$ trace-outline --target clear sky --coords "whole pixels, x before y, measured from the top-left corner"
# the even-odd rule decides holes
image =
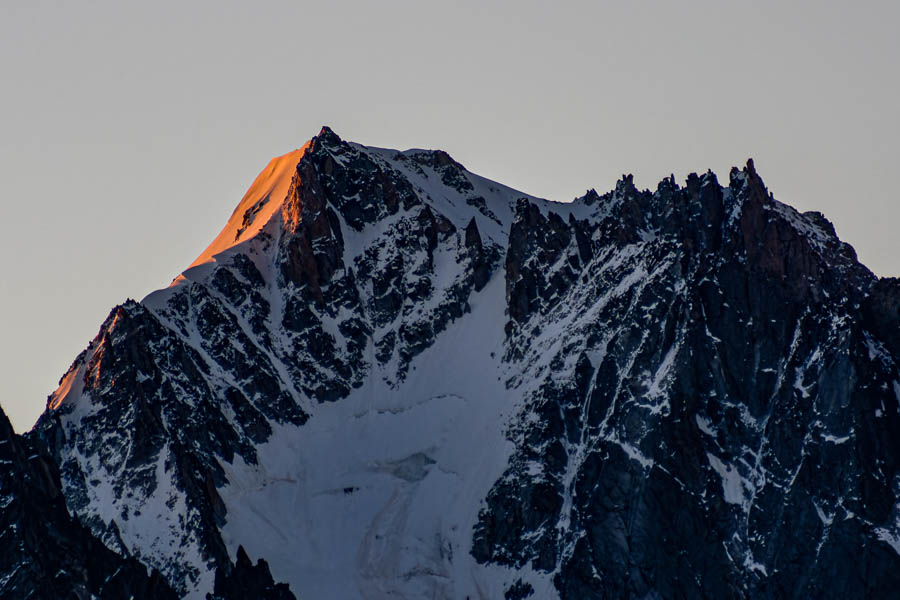
[[[0,376],[4,383],[0,402],[20,431],[31,425],[72,360],[85,347],[112,306],[166,285],[212,240],[268,158],[298,148],[325,123],[346,139],[386,147],[440,147],[477,173],[538,196],[567,201],[591,187],[606,192],[622,173],[633,173],[638,186],[654,188],[660,178],[713,168],[725,182],[729,168],[751,157],[775,196],[800,210],[822,210],[868,266],[880,275],[900,275],[897,190],[900,89],[900,5],[896,2],[772,1],[510,2],[348,1],[291,2],[31,1],[2,3],[0,14],[0,199],[5,232],[0,237]]]

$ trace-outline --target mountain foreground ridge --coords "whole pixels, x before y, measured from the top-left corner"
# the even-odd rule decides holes
[[[637,189],[629,175],[603,196],[592,190],[569,204],[540,200],[473,174],[442,151],[380,149],[349,143],[325,128],[301,149],[273,160],[257,178],[216,240],[169,287],[114,308],[91,344],[75,361],[24,443],[47,449],[71,518],[125,562],[145,564],[152,585],[169,586],[183,597],[477,598],[886,597],[900,586],[900,412],[900,282],[869,273],[820,213],[800,213],[772,198],[753,165],[732,170],[724,187],[712,172],[689,176],[684,187],[664,178],[654,192]],[[14,475],[22,466],[2,463]]]

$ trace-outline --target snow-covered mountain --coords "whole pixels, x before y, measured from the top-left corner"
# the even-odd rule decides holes
[[[880,597],[900,587],[900,371],[900,281],[872,276],[820,213],[799,213],[772,199],[750,161],[722,187],[712,173],[690,176],[683,188],[666,178],[654,192],[638,190],[628,175],[602,197],[592,190],[572,203],[545,202],[473,174],[442,151],[380,149],[347,143],[326,127],[304,147],[272,161],[252,185],[218,238],[171,286],[114,309],[89,347],[75,360],[29,438],[48,447],[58,464],[67,508],[109,548],[159,571],[178,592],[192,599],[260,586],[286,597],[284,582],[298,598],[477,598]]]

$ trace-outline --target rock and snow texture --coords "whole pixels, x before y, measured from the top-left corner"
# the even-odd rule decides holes
[[[250,568],[248,555],[272,572],[246,579],[243,590],[284,581],[299,598],[874,597],[900,586],[899,284],[870,274],[819,213],[798,213],[773,199],[752,166],[733,170],[725,187],[711,173],[689,177],[685,188],[666,178],[654,192],[638,190],[627,176],[607,195],[591,191],[568,205],[539,200],[472,174],[442,151],[393,151],[346,143],[326,128],[301,149],[271,161],[214,242],[170,287],[114,309],[98,336],[67,372],[34,431],[59,461],[67,507],[109,547],[159,570],[182,595],[199,599]]]
[[[133,558],[124,558],[106,547],[85,527],[69,515],[61,489],[59,474],[53,459],[42,446],[15,434],[5,414],[0,409],[0,549],[0,599],[27,598],[38,600],[55,600],[60,598],[147,599],[176,599],[177,595],[157,571],[149,572],[145,566]]]

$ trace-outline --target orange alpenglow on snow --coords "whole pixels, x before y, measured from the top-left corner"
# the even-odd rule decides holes
[[[278,157],[272,159],[256,178],[248,190],[222,230],[214,240],[190,265],[186,271],[198,266],[215,262],[217,255],[257,235],[262,229],[281,208],[287,196],[298,164],[310,146],[311,140],[298,149]],[[84,385],[85,367],[76,368],[74,364],[60,382],[59,386],[49,399],[48,406],[52,411],[58,409],[68,396],[78,397]],[[102,352],[102,343],[95,339],[87,351]],[[186,280],[185,275],[179,274],[170,285],[170,288]],[[117,315],[111,326],[119,319]]]
[[[222,230],[212,243],[189,265],[188,269],[214,261],[216,255],[256,235],[279,209],[288,192],[297,165],[309,147],[310,141],[300,148],[284,155],[272,159],[254,181]],[[180,275],[174,280],[172,285],[176,284],[184,277]]]

